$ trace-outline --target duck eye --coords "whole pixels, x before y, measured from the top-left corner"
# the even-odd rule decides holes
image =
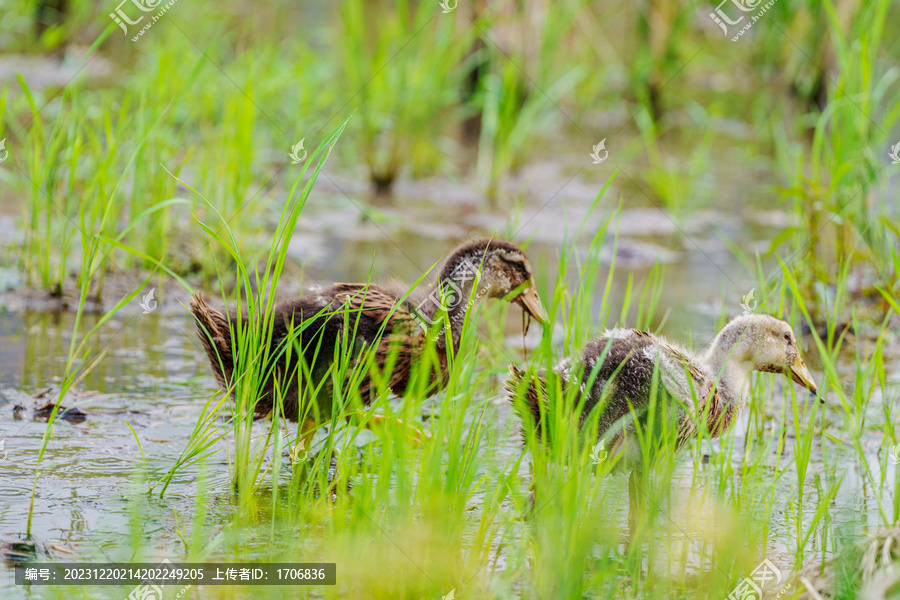
[[[526,279],[530,277],[528,270],[523,262],[517,259],[511,259],[500,257],[500,260],[505,264],[513,268],[523,274]]]
[[[524,264],[520,261],[514,258],[507,258],[500,255],[500,260],[504,263],[511,266],[520,267],[524,268]]]
[[[789,333],[785,333],[784,335],[784,339],[788,342],[790,343],[791,341],[791,336]]]

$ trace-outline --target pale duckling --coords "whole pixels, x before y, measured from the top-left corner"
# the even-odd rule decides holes
[[[636,491],[635,470],[641,470],[643,457],[636,430],[640,426],[642,435],[646,433],[648,411],[654,388],[666,391],[657,395],[665,414],[676,450],[695,437],[702,428],[709,437],[717,437],[728,431],[748,401],[751,371],[784,373],[815,394],[817,386],[801,357],[793,331],[787,323],[770,315],[746,314],[733,319],[720,331],[705,351],[696,353],[649,333],[632,329],[614,329],[586,345],[580,356],[565,359],[549,374],[544,372],[526,377],[525,372],[513,366],[507,386],[513,405],[526,422],[532,422],[539,439],[553,435],[541,419],[550,409],[551,398],[546,392],[550,378],[558,378],[564,390],[574,385],[580,386],[576,397],[584,407],[578,417],[582,428],[594,410],[598,410],[597,439],[611,455],[619,455],[618,466],[631,470],[630,496]],[[657,416],[651,441],[658,437],[664,421]]]

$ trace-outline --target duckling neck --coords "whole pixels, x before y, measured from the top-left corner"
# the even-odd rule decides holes
[[[464,322],[469,308],[486,294],[487,290],[479,287],[481,256],[473,254],[469,254],[452,256],[442,270],[439,281],[432,292],[428,297],[427,306],[421,308],[434,324],[440,321],[442,328],[449,328],[455,351],[459,346]],[[438,348],[443,350],[446,346],[447,336],[442,334],[438,338]]]
[[[743,337],[743,331],[733,328],[726,327],[717,336],[713,343],[703,356],[705,362],[718,384],[719,394],[730,404],[743,404],[749,390],[750,373],[753,369],[752,364],[745,347],[746,343]]]

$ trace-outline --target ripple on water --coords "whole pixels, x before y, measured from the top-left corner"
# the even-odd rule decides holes
[[[135,464],[133,460],[129,458],[128,459],[110,456],[97,455],[91,456],[80,457],[74,465],[74,471],[81,475],[85,475],[90,476],[95,475],[107,477],[115,475],[126,475],[132,473],[135,468]]]
[[[0,487],[0,498],[7,499],[15,499],[29,497],[31,490],[27,485],[22,484],[16,485],[4,482]]]

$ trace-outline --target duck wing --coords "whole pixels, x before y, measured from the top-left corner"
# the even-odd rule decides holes
[[[654,388],[654,376],[658,373],[658,386],[664,389],[669,398],[666,408],[676,409],[672,416],[678,420],[678,440],[686,440],[695,431],[696,417],[706,406],[719,407],[713,381],[688,354],[659,337],[645,331],[620,329],[611,331],[587,345],[582,355],[583,366],[582,387],[586,395],[583,422],[594,408],[601,411],[598,424],[599,434],[615,440],[624,429],[633,427],[635,418],[642,420],[647,410]]]
[[[734,410],[722,397],[715,377],[702,367],[696,359],[690,357],[684,352],[660,339],[659,348],[668,360],[665,368],[661,368],[661,379],[669,391],[683,401],[686,413],[680,425],[679,440],[679,447],[698,432],[701,428],[706,429],[709,437],[718,437],[728,429],[734,416]]]
[[[367,350],[371,349],[372,364],[388,377],[388,386],[397,394],[403,393],[409,383],[413,363],[422,353],[425,341],[424,333],[413,316],[394,294],[376,285],[357,283],[337,283],[323,290],[278,306],[276,322],[276,339],[285,339],[292,328],[296,332],[297,324],[302,323],[302,352],[312,373],[319,374],[334,360],[336,346],[358,367],[359,361],[367,358]],[[354,379],[363,401],[369,403],[375,391],[371,377],[366,373]],[[352,375],[353,368],[348,368],[347,375]],[[341,344],[346,339],[353,342]]]
[[[646,413],[653,387],[653,376],[656,365],[655,337],[646,332],[635,330],[615,329],[588,343],[582,352],[581,363],[583,370],[581,385],[584,402],[584,408],[581,418],[582,426],[593,411],[600,411],[598,423],[598,436],[610,438],[612,448],[616,447],[624,429],[632,425],[635,417],[640,418]]]
[[[504,384],[504,390],[509,401],[522,421],[532,427],[538,439],[544,439],[551,435],[550,428],[542,426],[544,415],[548,414],[550,398],[547,391],[548,384],[546,371],[529,372],[511,364],[509,368],[509,375]],[[555,375],[559,377],[564,392],[568,383],[566,374],[557,367]],[[522,432],[523,441],[527,444],[527,436],[524,428]]]
[[[408,386],[414,363],[421,355],[425,344],[425,332],[405,305],[398,303],[398,298],[392,293],[377,286],[361,284],[337,284],[333,287],[335,301],[346,309],[345,327],[355,329],[354,337],[368,346],[374,346],[374,362],[383,374],[389,370],[388,387],[397,393],[402,393]],[[360,385],[360,393],[364,399],[369,397],[373,392],[371,377],[365,376]],[[446,366],[446,356],[441,365],[440,373],[444,374]]]

